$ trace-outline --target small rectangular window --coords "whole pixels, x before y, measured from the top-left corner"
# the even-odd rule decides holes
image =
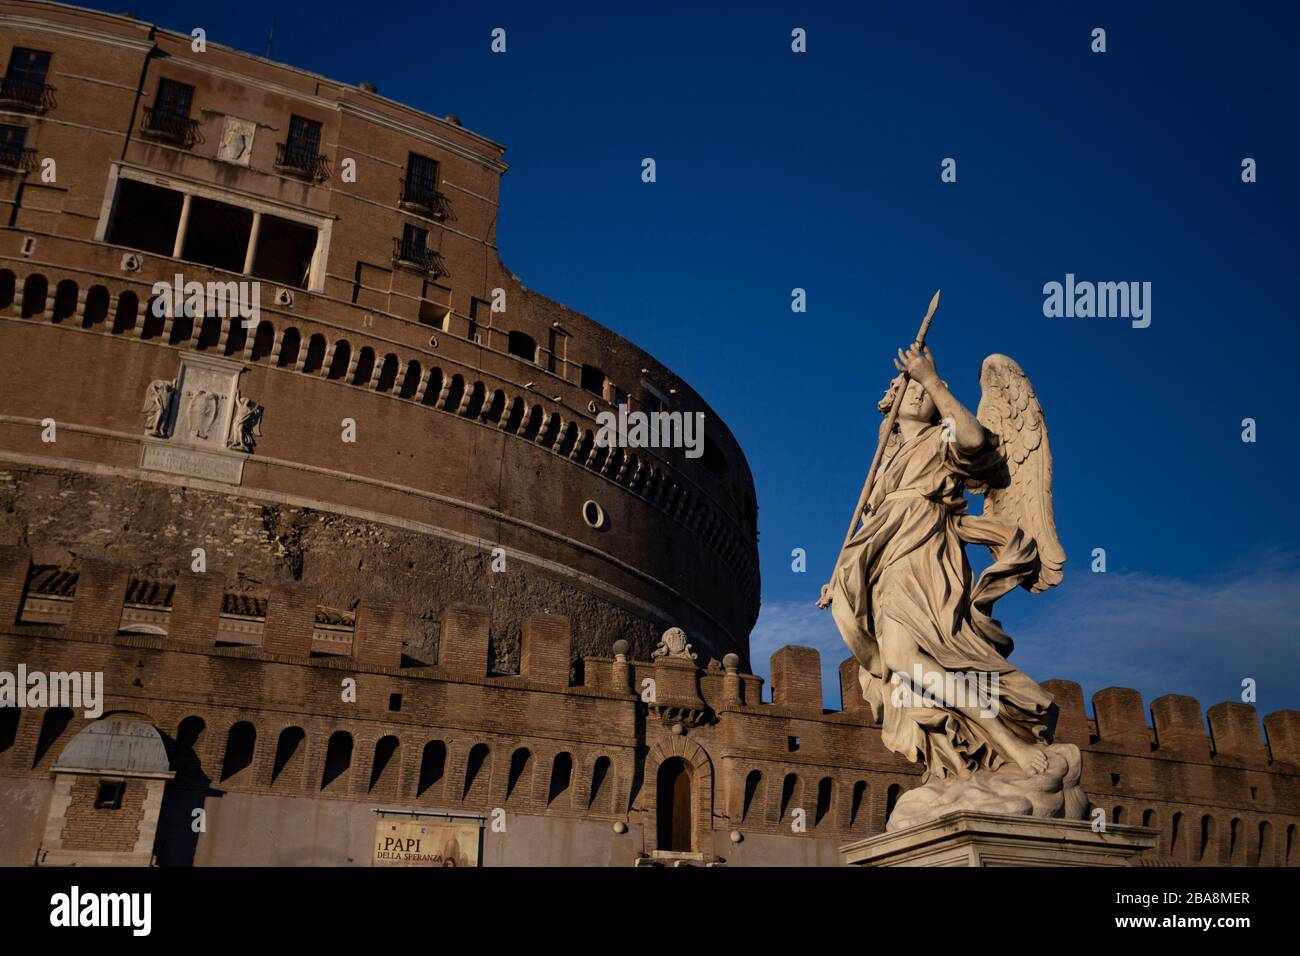
[[[43,88],[46,80],[51,59],[51,53],[23,48],[15,47],[9,61],[4,78],[5,92],[8,96],[11,84],[16,88]]]
[[[313,177],[321,175],[320,162],[321,123],[296,115],[292,115],[285,143],[279,145],[277,156],[277,165],[283,168]]]
[[[598,368],[584,364],[581,368],[581,375],[580,384],[583,389],[603,397],[604,395],[606,377],[604,372]]]
[[[115,810],[120,809],[125,787],[125,781],[104,781],[99,781],[94,805],[95,809]]]
[[[389,711],[396,712],[401,711],[402,699],[402,695],[399,693],[391,693],[389,699]]]
[[[410,223],[404,224],[401,246],[401,258],[413,261],[421,260],[427,248],[428,230],[416,226]]]
[[[406,174],[404,199],[409,202],[424,203],[430,202],[437,191],[438,183],[438,163],[434,160],[412,152],[409,156]]]
[[[24,164],[27,129],[20,126],[0,125],[0,166],[8,168],[19,168]]]
[[[153,106],[153,111],[155,118],[185,121],[189,119],[192,103],[194,87],[168,79],[160,79]]]

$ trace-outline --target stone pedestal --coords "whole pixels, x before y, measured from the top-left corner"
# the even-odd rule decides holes
[[[872,866],[1127,866],[1157,843],[1158,831],[1144,827],[1107,824],[1104,832],[1094,832],[1090,822],[957,811],[931,822],[844,845],[839,852],[848,865]]]

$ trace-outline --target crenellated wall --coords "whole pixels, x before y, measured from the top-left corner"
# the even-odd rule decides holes
[[[547,827],[581,827],[591,856],[568,861],[630,863],[655,857],[658,768],[672,759],[689,766],[695,802],[693,846],[698,859],[732,864],[835,863],[841,842],[882,831],[894,799],[919,781],[918,769],[886,750],[861,701],[852,660],[841,667],[844,710],[823,711],[817,651],[790,645],[772,655],[772,701],[762,701],[762,679],[740,671],[736,661],[658,655],[652,660],[575,654],[570,620],[538,609],[525,617],[517,673],[496,673],[489,660],[490,616],[484,608],[460,604],[445,609],[434,662],[416,667],[403,660],[396,609],[362,602],[351,616],[348,645],[323,646],[317,632],[338,622],[309,589],[279,585],[237,607],[265,613],[256,643],[221,647],[214,641],[237,606],[200,574],[157,585],[107,561],[84,562],[68,595],[68,577],[33,569],[24,548],[0,547],[0,620],[19,622],[0,628],[0,670],[103,671],[109,712],[133,714],[162,731],[177,775],[163,802],[158,850],[162,863],[341,862],[363,837],[370,807],[518,815],[533,839]],[[1250,705],[1220,704],[1208,710],[1209,735],[1195,700],[1171,695],[1153,702],[1149,727],[1139,695],[1121,687],[1099,691],[1089,717],[1077,683],[1048,681],[1060,709],[1057,737],[1084,750],[1085,789],[1110,822],[1152,825],[1162,832],[1156,863],[1296,864],[1300,800],[1300,711],[1278,711],[1265,717],[1266,738]],[[0,796],[13,812],[39,817],[52,761],[87,719],[75,713],[61,725],[49,714],[23,711],[7,748],[0,732]],[[336,826],[319,829],[312,845],[250,845],[248,833],[288,812],[286,801],[345,802]],[[65,623],[23,624],[28,603],[48,616],[41,587],[70,600]],[[21,863],[33,849],[13,822],[0,830],[3,861]],[[499,861],[557,862],[495,836]],[[155,607],[164,633],[130,633],[137,607]],[[212,807],[214,826],[194,840],[184,823],[196,806]],[[350,760],[340,774],[331,755],[345,738]],[[219,624],[204,623],[196,608],[217,609]],[[347,680],[356,682],[355,701],[343,699]]]

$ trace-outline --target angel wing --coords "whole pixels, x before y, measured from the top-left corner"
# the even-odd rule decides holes
[[[1042,408],[1026,375],[1014,360],[1002,354],[992,354],[982,362],[980,377],[982,394],[977,413],[978,420],[995,437],[1004,462],[982,487],[973,485],[972,490],[985,495],[984,514],[1013,521],[1036,542],[1040,559],[1038,577],[1024,585],[1032,592],[1039,593],[1061,582],[1063,565],[1066,557],[1056,532],[1051,494],[1052,460]]]

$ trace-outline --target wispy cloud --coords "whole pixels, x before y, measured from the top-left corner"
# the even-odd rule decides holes
[[[1092,573],[1082,568],[1067,576],[1065,583],[1049,596],[1008,598],[998,609],[1004,625],[1017,642],[1012,661],[1035,679],[1062,678],[1081,683],[1086,697],[1109,685],[1139,689],[1147,705],[1162,694],[1177,693],[1196,697],[1204,707],[1225,700],[1240,700],[1243,678],[1255,679],[1260,713],[1300,705],[1300,556],[1271,553],[1258,558],[1253,564],[1228,568],[1217,578],[1193,581],[1170,576],[1126,572]],[[816,647],[822,655],[823,695],[827,707],[839,708],[838,665],[848,654],[829,615],[806,600],[766,603],[750,639],[754,671],[769,679],[769,655],[785,643]]]

